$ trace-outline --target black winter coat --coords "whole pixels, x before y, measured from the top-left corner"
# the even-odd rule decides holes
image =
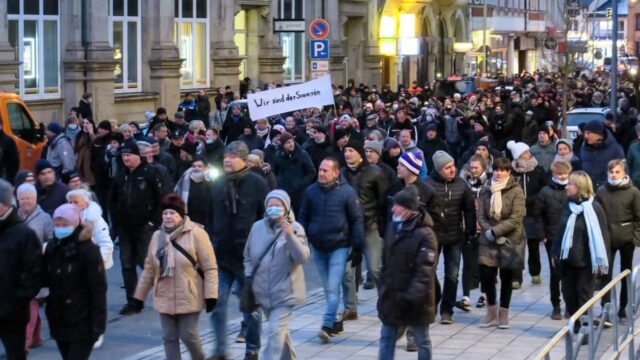
[[[462,242],[465,238],[465,232],[467,236],[473,236],[476,231],[476,218],[475,197],[471,190],[463,179],[456,177],[450,181],[446,181],[435,171],[427,180],[427,184],[431,186],[435,191],[437,198],[437,203],[442,204],[443,211],[441,216],[434,219],[435,226],[434,227],[440,246],[447,245],[453,245]],[[463,230],[463,224],[473,224],[470,226],[466,226]]]
[[[214,247],[218,265],[222,269],[233,274],[239,278],[244,277],[243,266],[245,244],[253,224],[264,217],[264,200],[268,192],[268,186],[265,179],[246,168],[230,176],[225,174],[211,185],[212,217],[212,227],[210,238]]]
[[[328,149],[332,146],[327,137],[324,143],[317,143],[312,140],[306,143],[306,147],[305,150],[309,155],[315,168],[318,169],[322,160],[328,156]]]
[[[384,241],[382,257],[382,266],[378,286],[379,296],[377,304],[378,316],[384,324],[394,326],[423,326],[433,323],[435,318],[435,294],[436,270],[438,251],[438,243],[431,227],[432,223],[424,220],[417,214],[404,222],[398,232],[396,225],[389,226]]]
[[[298,210],[305,190],[314,180],[316,176],[316,170],[309,155],[296,144],[292,153],[286,152],[282,148],[278,151],[272,165],[272,171],[276,176],[278,188],[285,190],[289,195],[291,199],[291,205],[295,214]]]
[[[640,238],[640,191],[634,185],[630,178],[627,183],[618,186],[614,186],[608,183],[602,186],[597,190],[596,199],[602,206],[606,214],[611,243],[612,248],[619,248],[625,245],[633,242],[634,238]],[[613,259],[609,259],[610,263],[613,263]]]
[[[547,183],[547,174],[542,167],[538,165],[531,171],[527,173],[520,173],[514,170],[512,174],[519,182],[524,191],[526,203],[527,216],[524,219],[525,232],[528,239],[540,239],[544,236],[542,224],[535,221],[535,215],[536,198],[538,194]]]
[[[0,177],[12,183],[18,171],[20,164],[19,153],[15,141],[0,129]]]
[[[39,185],[36,186],[38,194],[38,203],[45,212],[52,216],[56,208],[63,204],[67,203],[66,195],[70,190],[67,185],[59,181],[55,181],[51,186],[45,188]]]
[[[365,159],[354,172],[348,167],[344,167],[341,172],[343,177],[350,186],[354,188],[358,194],[363,213],[365,226],[367,229],[376,228],[378,219],[382,218],[384,214],[385,195],[388,187],[383,171],[376,165],[368,164]]]
[[[540,191],[536,197],[534,211],[535,223],[542,225],[544,237],[549,241],[553,241],[558,228],[562,225],[559,221],[562,219],[563,211],[567,198],[565,190],[565,185],[559,185],[552,181]]]
[[[345,183],[343,179],[339,179],[333,185],[326,187],[316,182],[311,185],[305,190],[300,210],[297,219],[304,228],[310,243],[317,250],[329,252],[339,248],[350,247],[362,249],[364,241],[364,228],[363,217],[357,194],[353,188]]]
[[[5,220],[0,220],[0,325],[3,321],[18,322],[26,322],[28,318],[28,305],[38,292],[42,285],[43,266],[42,247],[35,232],[22,222],[18,215],[17,209],[13,208]]]
[[[114,180],[111,191],[110,208],[113,223],[117,228],[131,229],[135,229],[142,226],[149,225],[159,226],[161,222],[161,202],[164,195],[163,191],[164,187],[157,170],[144,161],[139,166],[132,171],[125,167],[121,169]]]
[[[96,341],[105,330],[107,313],[106,302],[107,284],[103,262],[98,246],[91,241],[93,227],[89,224],[84,224],[77,227],[73,234],[63,239],[55,238],[48,243],[45,254],[45,286],[49,287],[50,293],[47,301],[46,312],[52,336],[55,340],[65,342],[88,341]]]
[[[420,139],[417,145],[419,149],[423,152],[426,163],[428,175],[432,173],[434,169],[434,165],[432,157],[438,150],[447,151],[447,145],[445,141],[438,137],[432,139],[428,139],[425,137]]]
[[[234,121],[233,115],[230,115],[224,120],[220,134],[221,139],[227,144],[238,139],[242,135],[245,128],[252,125],[252,123],[250,119],[241,115],[236,119]]]
[[[561,261],[561,263],[566,262],[575,267],[587,267],[591,268],[591,263],[588,234],[584,214],[579,214],[576,219],[573,237],[572,247],[569,252],[567,259]],[[570,199],[565,204],[562,219],[555,235],[552,246],[552,255],[559,260],[562,246],[562,241],[564,234],[571,212],[569,205]],[[597,201],[593,201],[593,207],[598,219],[599,224],[608,254],[610,247],[610,236],[607,224],[606,215],[603,208]],[[610,262],[610,272],[612,267]]]
[[[206,165],[211,165],[220,169],[222,168],[222,166],[224,155],[224,151],[225,147],[221,140],[218,139],[213,142],[214,143],[208,144],[205,143],[204,150],[204,157]]]

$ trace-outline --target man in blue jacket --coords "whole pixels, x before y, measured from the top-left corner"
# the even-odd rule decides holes
[[[345,182],[340,179],[340,165],[337,159],[328,156],[320,163],[318,174],[318,181],[309,186],[305,191],[298,219],[307,232],[308,239],[313,249],[313,257],[322,280],[326,298],[326,308],[321,329],[318,335],[322,343],[328,343],[331,335],[341,332],[342,322],[336,322],[340,288],[345,273],[346,265],[351,253],[361,254],[364,237],[364,228],[363,215],[356,191]]]
[[[584,126],[584,141],[578,155],[581,165],[581,169],[585,171],[591,178],[593,182],[594,190],[607,183],[607,166],[609,161],[615,159],[626,159],[622,147],[618,144],[613,135],[605,128],[604,123],[598,120],[592,120]]]

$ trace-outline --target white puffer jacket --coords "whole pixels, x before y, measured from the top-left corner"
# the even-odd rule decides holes
[[[103,211],[98,203],[91,201],[86,209],[82,213],[83,222],[91,222],[93,226],[92,242],[98,246],[104,263],[105,271],[113,266],[113,253],[114,247],[112,239],[110,237],[110,233],[108,225],[102,216]]]

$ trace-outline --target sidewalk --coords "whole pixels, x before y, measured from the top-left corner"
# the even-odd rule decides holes
[[[551,307],[549,299],[548,278],[548,270],[543,270],[543,283],[539,285],[531,285],[530,277],[525,271],[522,290],[514,290],[510,310],[510,330],[500,330],[495,327],[483,330],[477,326],[486,309],[473,309],[471,313],[456,312],[454,316],[455,324],[446,326],[435,322],[430,329],[434,359],[472,359],[476,360],[491,359],[503,359],[507,360],[528,359],[534,357],[553,335],[564,325],[567,321],[554,321],[549,318]],[[320,289],[308,292],[306,304],[295,309],[290,324],[290,329],[298,359],[336,360],[341,359],[363,360],[377,358],[380,324],[376,310],[377,290],[360,290],[358,307],[359,320],[344,323],[344,333],[331,339],[331,344],[321,345],[316,335],[321,325],[322,315],[324,311],[324,296]],[[246,345],[234,343],[235,336],[239,330],[239,319],[230,322],[228,335],[230,346],[228,356],[232,359],[243,359]],[[164,358],[163,346],[159,346],[127,358],[132,359],[156,360]],[[210,328],[201,332],[205,353],[211,354],[214,344],[214,337]],[[404,349],[406,339],[402,339],[397,343],[396,359],[417,359],[417,353],[407,353]],[[555,349],[559,355],[565,350],[562,345]],[[543,256],[543,269],[547,269],[546,256]],[[439,266],[438,277],[442,278],[442,265]],[[479,292],[473,291],[472,296],[474,302]],[[184,359],[190,359],[184,347]],[[554,351],[551,358],[559,358]]]

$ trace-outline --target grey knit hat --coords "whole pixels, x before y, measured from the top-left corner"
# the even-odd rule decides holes
[[[227,145],[225,149],[225,154],[229,154],[234,155],[245,161],[247,160],[249,152],[249,149],[245,142],[238,140],[236,140]]]
[[[290,197],[286,191],[279,189],[275,189],[268,193],[265,199],[264,206],[266,210],[269,199],[274,198],[279,200],[283,205],[285,209],[285,212],[288,216],[289,221],[295,221],[295,217],[291,208],[291,201]]]
[[[13,193],[13,188],[11,184],[7,181],[3,179],[0,179],[0,203],[6,205],[6,206],[10,206],[12,205]]]
[[[437,172],[440,172],[448,163],[456,161],[448,154],[448,153],[442,150],[439,150],[435,152],[436,153],[432,156],[433,164],[434,162],[434,167]]]
[[[374,151],[379,155],[381,155],[382,154],[383,144],[381,141],[365,141],[365,145],[364,146],[365,150],[368,149],[370,149]]]

